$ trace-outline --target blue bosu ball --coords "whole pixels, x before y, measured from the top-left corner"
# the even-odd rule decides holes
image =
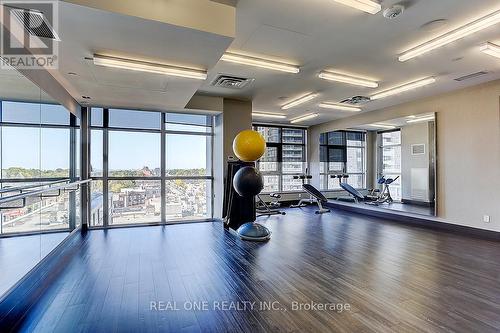
[[[249,241],[266,241],[270,239],[271,233],[268,229],[260,224],[254,222],[250,222],[242,225],[236,230],[241,239]]]

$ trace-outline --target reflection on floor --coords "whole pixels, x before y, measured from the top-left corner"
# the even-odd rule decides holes
[[[250,243],[239,240],[234,234],[224,231],[220,223],[207,223],[90,231],[77,254],[67,265],[64,271],[26,316],[21,326],[21,331],[62,332],[310,332],[439,332],[498,332],[500,328],[500,291],[498,287],[500,243],[418,228],[336,210],[329,214],[315,215],[313,206],[300,209],[287,209],[287,215],[258,219],[273,231],[272,238],[268,243]]]
[[[383,208],[399,211],[429,216],[435,216],[434,211],[434,207],[430,207],[421,205],[417,205],[408,203],[393,202],[395,203],[389,204],[383,204],[378,207]]]
[[[7,238],[0,238],[0,297],[9,289],[38,263],[44,257],[49,253],[63,240],[68,236],[69,232],[60,232],[62,233],[45,234],[41,235],[23,236]]]

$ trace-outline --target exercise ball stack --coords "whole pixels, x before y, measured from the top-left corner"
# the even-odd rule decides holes
[[[233,142],[233,150],[235,154],[241,161],[248,162],[255,162],[263,156],[265,152],[266,144],[265,140],[259,132],[251,130],[244,130],[237,135]],[[233,187],[237,194],[242,197],[254,197],[262,191],[264,185],[262,176],[255,166],[245,166],[237,171],[233,178]],[[270,239],[271,232],[265,227],[253,221],[242,224],[237,230],[238,235],[244,240],[255,241],[266,241]]]

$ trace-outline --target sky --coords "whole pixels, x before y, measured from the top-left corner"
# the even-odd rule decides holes
[[[69,129],[16,127],[16,128],[4,126],[0,129],[1,133],[1,158],[2,168],[18,167],[48,170],[59,168],[69,169]],[[113,131],[109,131],[109,170],[126,169],[140,169],[145,166],[152,168],[160,168],[160,133]],[[189,169],[206,167],[207,142],[210,143],[210,137],[194,135],[187,135],[167,134],[166,146],[167,169]],[[69,122],[69,114],[62,106],[25,103],[2,102],[2,121],[17,121],[37,123],[42,119],[46,122],[63,124]],[[159,113],[139,113],[148,115],[140,120],[137,116],[138,112],[119,110],[120,117],[112,117],[114,112],[110,112],[110,124],[114,122],[118,126],[129,124],[146,128],[155,128],[151,124],[159,124]],[[91,140],[91,159],[94,169],[102,169],[102,131],[93,129]],[[169,123],[169,129],[178,129],[182,126],[174,128]]]

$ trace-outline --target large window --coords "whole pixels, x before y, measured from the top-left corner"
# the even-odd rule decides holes
[[[131,224],[171,222],[186,220],[202,220],[212,218],[212,133],[212,116],[94,108],[91,112],[91,166],[93,181],[91,188],[91,226],[101,226]]]
[[[395,182],[391,184],[391,195],[395,201],[400,201],[402,196],[401,181],[401,163],[402,159],[401,154],[401,130],[395,130],[397,131],[382,132],[378,134],[379,146],[379,176],[383,176],[394,179],[399,177]]]
[[[32,185],[41,185],[56,181],[70,180],[78,180],[78,137],[77,119],[60,105],[3,101],[0,104],[0,152],[1,188],[6,196],[18,193],[6,192],[8,188]],[[57,230],[70,230],[79,224],[78,206],[79,196],[75,193],[49,193],[43,198],[29,198],[23,208],[1,209],[0,214],[0,234],[27,233]],[[17,202],[11,206],[17,206]]]
[[[347,183],[358,189],[362,189],[366,187],[366,133],[355,131],[335,131],[321,134],[320,139],[320,186],[321,190],[340,190],[339,180],[335,178],[331,178],[331,175],[338,174],[348,174]]]
[[[266,140],[267,145],[265,155],[258,161],[258,167],[263,175],[264,185],[263,193],[282,192],[302,191],[302,181],[293,178],[294,175],[305,173],[306,169],[306,138],[307,134],[306,130],[301,128],[281,127],[262,125],[257,125],[253,128],[261,133]]]

